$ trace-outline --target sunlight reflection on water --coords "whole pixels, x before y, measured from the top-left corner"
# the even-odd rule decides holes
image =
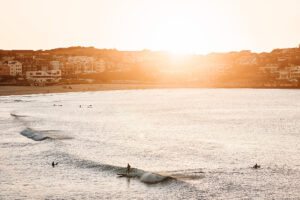
[[[0,199],[69,199],[96,198],[129,199],[135,198],[146,199],[217,199],[240,198],[300,198],[299,185],[300,181],[299,137],[300,103],[298,90],[215,89],[172,89],[170,90],[136,90],[16,96],[1,96],[0,101],[6,103],[0,104],[0,153],[1,157],[0,170]],[[117,173],[125,169],[127,163],[139,169],[169,176],[176,178],[169,181],[151,185],[140,182],[138,177],[131,179],[117,178]],[[20,132],[29,128],[51,138],[41,141],[34,141],[20,134]],[[258,171],[251,168],[256,162],[263,166]],[[54,169],[51,165],[52,160],[59,163]]]

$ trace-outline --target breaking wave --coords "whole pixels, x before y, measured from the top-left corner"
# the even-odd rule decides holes
[[[150,184],[167,183],[174,182],[184,184],[186,184],[186,180],[190,180],[201,179],[205,177],[204,172],[200,169],[194,169],[174,171],[162,172],[152,172],[141,169],[135,168],[131,168],[129,173],[126,173],[127,167],[118,166],[107,164],[105,164],[93,161],[80,158],[77,156],[69,154],[65,152],[60,152],[54,156],[53,154],[53,159],[59,162],[59,163],[63,163],[84,169],[89,169],[97,171],[104,173],[107,173],[113,176],[120,178],[128,178],[137,180],[146,184]]]
[[[59,131],[51,130],[40,131],[29,128],[27,128],[20,132],[21,136],[22,135],[33,140],[38,141],[42,141],[46,139],[64,140],[71,139],[73,138],[68,136],[67,136],[60,133]]]
[[[136,168],[131,168],[129,173],[126,173],[127,168],[125,167],[117,166],[108,164],[104,164],[89,160],[81,159],[76,156],[61,152],[60,151],[59,155],[55,155],[55,157],[59,157],[61,159],[55,159],[57,162],[75,166],[76,167],[86,169],[90,169],[110,174],[119,178],[130,178],[135,179],[147,184],[153,184],[170,181],[173,180],[183,182],[175,178],[167,175],[163,175],[156,173],[154,173],[140,169]]]
[[[24,115],[19,115],[12,113],[10,113],[10,115],[16,118],[24,117],[28,117]]]
[[[26,128],[26,129],[20,132],[20,134],[26,137],[36,141],[41,141],[46,139],[50,139],[50,137],[44,135],[40,132],[29,128]]]

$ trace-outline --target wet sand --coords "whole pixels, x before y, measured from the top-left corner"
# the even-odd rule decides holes
[[[116,90],[120,90],[141,89],[152,89],[173,88],[182,88],[182,86],[176,85],[169,85],[149,84],[76,84],[72,85],[58,85],[41,87],[31,86],[0,86],[0,96],[11,95],[37,94],[48,93],[55,93],[76,92],[95,91]]]

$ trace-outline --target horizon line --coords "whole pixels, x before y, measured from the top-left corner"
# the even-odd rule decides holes
[[[93,46],[75,46],[59,47],[46,49],[0,49],[0,51],[49,51],[57,49],[59,49],[78,48],[93,48],[99,50],[114,50],[122,52],[139,52],[143,51],[160,52],[164,52],[181,55],[208,55],[214,53],[229,53],[234,52],[249,51],[252,53],[260,54],[261,53],[270,53],[274,50],[279,49],[287,49],[300,48],[300,44],[299,42],[298,46],[290,47],[283,47],[273,48],[272,50],[266,51],[254,51],[250,49],[233,50],[229,51],[212,51],[208,53],[181,53],[173,52],[170,50],[147,49],[147,48],[131,50],[127,49],[109,48],[100,48]]]

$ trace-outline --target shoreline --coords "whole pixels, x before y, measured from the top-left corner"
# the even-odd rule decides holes
[[[190,87],[179,85],[146,84],[71,84],[69,85],[55,85],[42,87],[30,86],[0,86],[0,96],[20,95],[33,94],[39,94],[56,93],[79,92],[101,91],[122,90],[148,89],[161,89],[184,88],[201,88],[193,86],[195,87],[190,86]]]
[[[132,84],[128,83],[124,84],[117,84],[112,83],[108,84],[81,84],[59,85],[55,85],[42,87],[30,86],[0,86],[0,96],[20,95],[33,94],[61,93],[74,92],[80,92],[99,91],[122,90],[148,89],[168,89],[191,88],[215,89],[300,89],[296,87],[208,87],[196,85],[168,84]]]

